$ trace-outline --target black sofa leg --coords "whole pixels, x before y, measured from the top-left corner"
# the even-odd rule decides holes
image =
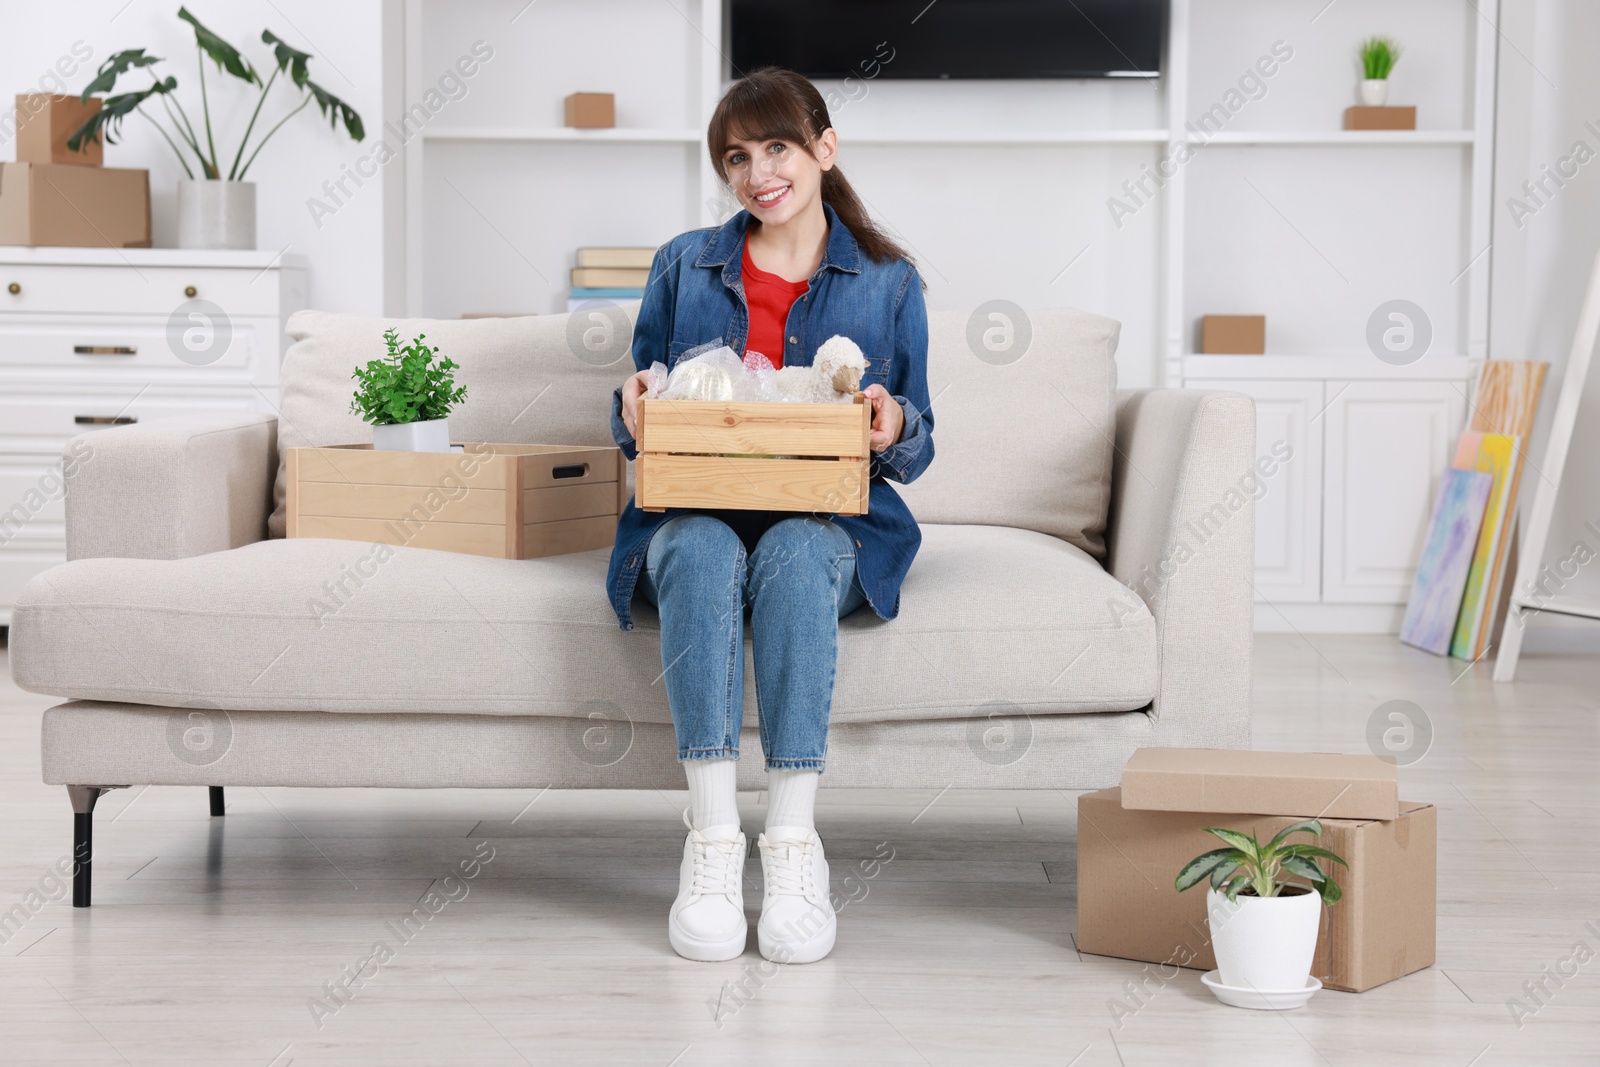
[[[210,815],[214,817],[225,817],[225,800],[224,787],[214,787],[209,787]]]
[[[74,812],[73,885],[73,907],[84,908],[91,906],[92,870],[92,844],[93,810],[99,796],[105,791],[104,787],[86,786],[67,786]]]

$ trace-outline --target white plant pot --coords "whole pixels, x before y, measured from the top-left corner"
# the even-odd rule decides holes
[[[256,188],[254,183],[213,180],[196,180],[184,179],[177,182],[178,247],[185,249],[238,249],[253,250],[256,246]]]
[[[1240,895],[1233,903],[1215,889],[1207,888],[1207,913],[1220,981],[1227,986],[1266,993],[1300,991],[1307,986],[1316,945],[1322,908],[1320,894],[1310,891],[1268,898]]]
[[[375,450],[417,452],[450,452],[451,446],[447,418],[388,425],[374,425],[373,430],[373,446]]]
[[[1386,106],[1389,95],[1389,83],[1387,79],[1364,79],[1360,84],[1359,90],[1361,103],[1365,106],[1374,107]]]

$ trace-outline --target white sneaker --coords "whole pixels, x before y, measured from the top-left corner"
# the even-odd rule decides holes
[[[814,830],[796,827],[769,827],[758,839],[764,875],[763,911],[758,924],[758,944],[762,956],[776,963],[811,963],[825,958],[836,943],[837,918],[829,899],[829,871],[821,840]]]
[[[680,869],[680,888],[669,915],[669,941],[676,952],[686,959],[711,962],[735,959],[745,951],[749,926],[744,912],[742,880],[748,842],[736,823],[699,831],[689,828]]]

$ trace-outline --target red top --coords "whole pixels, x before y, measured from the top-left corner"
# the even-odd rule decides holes
[[[760,270],[753,262],[746,242],[742,256],[742,278],[748,304],[750,321],[745,353],[758,352],[767,357],[775,368],[783,366],[786,339],[784,331],[792,304],[809,289],[809,281],[790,282],[777,275]]]

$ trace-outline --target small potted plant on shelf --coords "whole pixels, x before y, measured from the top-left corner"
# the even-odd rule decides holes
[[[1254,835],[1223,828],[1205,828],[1228,846],[1197,856],[1178,873],[1174,884],[1180,893],[1208,879],[1207,914],[1218,969],[1201,979],[1225,1003],[1246,1007],[1277,1009],[1302,1006],[1322,984],[1310,974],[1320,924],[1321,905],[1337,903],[1342,889],[1315,861],[1319,859],[1348,866],[1343,859],[1327,849],[1308,843],[1289,843],[1288,839],[1301,831],[1320,838],[1322,824],[1313,818],[1287,826],[1263,846]],[[1303,878],[1305,885],[1289,879]]]
[[[1363,80],[1360,85],[1360,98],[1363,105],[1371,107],[1385,106],[1388,100],[1389,88],[1388,79],[1402,52],[1401,46],[1391,38],[1374,36],[1366,39],[1359,45],[1359,56],[1363,73]]]
[[[373,425],[373,448],[379,450],[429,452],[451,451],[448,416],[452,408],[466,399],[466,387],[456,387],[452,372],[460,366],[446,357],[434,363],[438,348],[425,345],[425,334],[420,334],[408,345],[402,347],[397,330],[390,328],[383,334],[388,355],[355,369],[352,377],[359,382],[350,411]]]
[[[76,152],[102,140],[115,144],[125,119],[136,113],[152,124],[176,154],[187,177],[177,183],[178,247],[209,249],[254,249],[256,241],[256,204],[254,183],[244,180],[261,149],[286,122],[314,101],[334,129],[342,122],[347,134],[357,142],[364,140],[364,126],[358,113],[347,103],[309,79],[310,53],[293,48],[269,30],[262,30],[261,41],[273,49],[271,71],[265,78],[242,52],[202,24],[187,8],[180,7],[176,17],[192,26],[196,44],[201,122],[194,122],[175,91],[179,85],[175,76],[159,77],[150,68],[165,61],[142,48],[121,51],[107,58],[80,97],[86,102],[97,93],[111,93],[121,77],[141,68],[153,79],[149,86],[105,97],[102,108],[68,139],[68,148]],[[206,83],[206,63],[215,63],[218,75],[226,73],[259,91],[230,164],[226,152],[219,155],[212,125],[212,99]],[[268,97],[280,76],[285,76],[298,103],[250,143]],[[149,114],[159,100],[165,123]]]

